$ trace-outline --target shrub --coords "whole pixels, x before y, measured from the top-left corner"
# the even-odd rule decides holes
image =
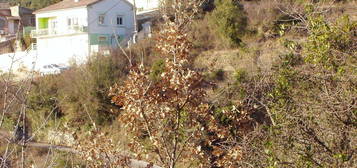
[[[125,62],[123,58],[119,62],[116,57],[108,56],[93,56],[87,63],[87,64],[81,67],[76,67],[67,72],[62,75],[63,79],[60,86],[60,90],[61,106],[74,125],[76,123],[82,125],[84,121],[90,122],[89,114],[97,125],[104,125],[110,123],[115,117],[115,113],[112,113],[111,109],[112,107],[110,99],[107,96],[110,86],[119,81],[114,78],[121,79],[125,74]]]
[[[247,75],[248,75],[246,71],[244,70],[238,69],[240,70],[236,70],[234,74],[234,78],[237,83],[241,83],[245,81],[246,79],[247,81]]]
[[[349,59],[354,53],[353,52],[354,47],[353,38],[357,29],[357,23],[351,22],[348,16],[345,16],[337,20],[335,24],[328,24],[323,16],[310,16],[308,19],[309,32],[308,41],[304,47],[305,61],[312,64],[321,65],[326,68],[331,69],[336,69],[345,64],[345,60]]]
[[[161,75],[164,71],[165,67],[165,61],[162,59],[160,59],[155,62],[153,64],[151,68],[150,74],[150,78],[151,80],[155,81],[159,80]]]
[[[294,167],[351,167],[356,161],[352,141],[356,138],[351,132],[356,132],[355,121],[356,121],[355,110],[350,106],[355,106],[355,98],[354,94],[356,86],[356,80],[352,77],[354,73],[348,71],[340,73],[334,69],[343,65],[347,69],[353,67],[354,63],[348,62],[348,59],[352,59],[353,52],[356,52],[356,48],[349,46],[357,41],[350,37],[351,33],[348,21],[344,21],[338,20],[335,25],[331,25],[322,17],[309,17],[308,40],[301,46],[303,51],[301,56],[305,58],[304,63],[295,52],[282,55],[281,60],[272,77],[275,83],[269,95],[271,98],[268,103],[269,109],[276,123],[277,124],[264,133],[266,137],[262,146],[263,151],[261,151],[266,159],[262,165],[273,167],[282,167],[287,161]],[[285,46],[291,50],[296,50],[294,42],[287,42]],[[337,25],[345,25],[345,29],[334,27]]]
[[[212,29],[208,24],[208,18],[207,16],[202,19],[195,20],[192,26],[190,33],[192,37],[193,46],[195,50],[193,52],[197,51],[197,55],[201,53],[201,50],[207,50],[215,48],[217,48],[217,44],[216,44],[218,40],[217,36]]]
[[[64,115],[59,106],[59,90],[58,85],[61,79],[56,76],[49,75],[39,79],[33,82],[32,88],[27,97],[28,101],[28,110],[27,115],[31,125],[31,130],[37,130],[43,127],[44,121],[48,121],[47,126],[52,126],[54,120],[62,119],[60,118]]]
[[[26,49],[33,43],[37,40],[34,39],[30,37],[32,36],[28,35],[24,35],[22,39],[23,44],[24,44]]]
[[[247,26],[247,18],[244,11],[243,7],[238,1],[232,0],[217,0],[215,3],[216,7],[209,17],[210,23],[212,27],[215,27],[218,33],[221,37],[225,39],[233,46],[235,46],[241,43],[241,38],[244,34]]]
[[[223,69],[219,69],[217,70],[212,72],[207,75],[208,80],[214,80],[223,81],[225,77],[225,71]]]
[[[47,126],[52,127],[51,123],[55,120],[65,122],[73,128],[79,128],[86,129],[85,127],[89,125],[93,127],[92,122],[95,122],[97,126],[107,125],[116,117],[117,113],[110,100],[107,95],[110,88],[114,83],[120,83],[120,79],[124,78],[126,74],[126,62],[124,58],[120,55],[104,56],[93,56],[86,64],[79,66],[73,66],[69,70],[58,75],[48,75],[40,78],[34,81],[31,91],[28,97],[29,103],[29,114],[33,129],[39,128],[48,116],[50,120]]]

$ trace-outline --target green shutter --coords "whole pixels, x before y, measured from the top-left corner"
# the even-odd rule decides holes
[[[48,28],[48,24],[49,18],[40,18],[38,19],[39,29],[47,29]]]

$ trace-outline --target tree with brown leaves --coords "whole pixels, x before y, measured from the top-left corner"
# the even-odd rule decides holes
[[[165,66],[159,80],[153,81],[149,78],[150,71],[141,65],[132,69],[124,85],[118,86],[114,86],[111,91],[112,101],[116,104],[122,107],[123,111],[119,119],[120,121],[134,136],[130,145],[133,152],[138,154],[138,158],[154,154],[158,157],[153,160],[159,162],[162,166],[173,168],[182,162],[194,164],[203,167],[233,167],[235,161],[239,160],[241,156],[240,148],[235,144],[234,137],[230,137],[229,130],[218,124],[210,110],[210,106],[205,102],[206,94],[202,84],[203,79],[200,73],[190,69],[190,55],[191,43],[188,39],[187,29],[194,17],[202,1],[190,1],[187,4],[177,0],[172,2],[174,14],[172,16],[164,15],[164,24],[159,34],[157,48],[165,59]]]

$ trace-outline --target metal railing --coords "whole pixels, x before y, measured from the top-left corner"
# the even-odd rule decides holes
[[[65,29],[42,29],[32,30],[31,33],[31,37],[36,38],[38,37],[51,36],[65,35],[70,34],[83,33],[88,32],[88,27],[86,26],[72,26]]]

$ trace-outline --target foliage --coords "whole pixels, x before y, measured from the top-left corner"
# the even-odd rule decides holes
[[[207,50],[215,48],[217,48],[222,45],[222,41],[220,37],[211,27],[208,23],[209,20],[207,15],[202,19],[198,19],[193,22],[191,29],[190,33],[190,37],[192,37],[193,48],[194,48],[193,52],[198,52],[192,54],[197,54],[197,55],[201,53],[201,50]]]
[[[164,72],[165,68],[165,61],[161,59],[159,60],[158,60],[155,62],[153,64],[151,68],[150,77],[151,80],[156,81],[160,80],[161,74]]]
[[[211,26],[215,28],[215,29],[223,38],[228,40],[230,44],[234,46],[240,44],[238,43],[242,43],[240,38],[244,35],[247,25],[247,20],[243,7],[238,1],[234,0],[219,0],[215,2],[216,7],[213,11],[209,17],[210,22]]]
[[[61,1],[62,0],[9,0],[10,3],[15,4],[19,4],[24,7],[27,7],[33,9],[40,9],[48,6]]]
[[[32,130],[36,131],[39,129],[44,127],[44,121],[49,122],[47,126],[49,125],[53,125],[52,121],[59,119],[64,115],[59,106],[58,84],[59,84],[58,78],[52,76],[48,76],[38,81],[33,83],[32,89],[27,97],[28,101],[28,109],[27,116],[30,122]]]
[[[281,45],[273,56],[275,62],[272,68],[253,72],[247,68],[237,66],[232,78],[223,78],[216,84],[206,81],[201,73],[204,69],[195,69],[192,58],[200,52],[218,48],[215,31],[231,43],[237,44],[246,32],[244,24],[240,27],[234,24],[240,22],[245,23],[242,7],[236,0],[220,0],[215,2],[218,7],[210,13],[213,1],[209,1],[205,17],[193,15],[199,11],[196,1],[174,1],[169,7],[171,13],[162,19],[163,23],[155,40],[148,39],[145,46],[135,45],[129,50],[136,50],[128,58],[134,58],[149,53],[150,59],[141,58],[142,65],[133,60],[128,74],[126,58],[114,56],[108,57],[98,56],[91,58],[87,64],[79,66],[74,65],[70,70],[58,75],[49,75],[34,80],[26,102],[28,123],[36,130],[44,125],[47,129],[55,121],[70,129],[74,130],[79,137],[75,146],[80,161],[87,162],[88,167],[125,167],[136,162],[132,158],[148,160],[142,167],[155,167],[153,163],[166,167],[300,167],[354,167],[356,161],[356,95],[357,91],[356,70],[357,57],[356,24],[346,16],[337,19],[329,14],[336,11],[319,5],[321,1],[300,0],[296,1],[240,1],[249,15],[249,26],[265,36],[256,41],[245,35],[246,49],[255,48],[253,52],[245,53],[254,55],[255,64],[259,65],[273,45]],[[11,104],[11,111],[15,113],[7,113],[3,119],[2,128],[11,129],[18,119],[18,108]],[[223,74],[223,70],[208,68],[212,79],[217,79]],[[126,143],[128,138],[130,152],[124,151],[119,146]],[[125,136],[121,142],[113,141],[114,135]],[[97,131],[89,136],[84,136],[93,126]],[[0,100],[8,92],[1,89]],[[106,127],[110,130],[108,135],[102,134]],[[11,90],[11,94],[16,91],[15,81]],[[57,166],[64,167],[66,161],[62,160],[62,165]],[[242,60],[237,60],[242,64],[247,64]],[[269,35],[271,30],[274,38]],[[240,17],[235,17],[238,12]],[[117,118],[118,122],[112,122]]]
[[[208,74],[208,80],[214,80],[223,81],[225,77],[225,71],[223,69],[219,69],[217,70],[212,72]]]
[[[131,144],[131,149],[140,156],[146,156],[152,153],[157,154],[157,161],[165,167],[176,167],[178,163],[190,161],[192,163],[197,160],[201,160],[200,166],[234,167],[236,161],[240,159],[241,155],[239,146],[235,142],[235,137],[228,134],[229,130],[217,123],[210,111],[209,105],[204,103],[206,94],[202,86],[202,78],[201,74],[190,69],[188,60],[191,44],[188,39],[185,27],[193,21],[189,14],[180,12],[184,7],[179,3],[175,3],[174,8],[176,12],[176,18],[171,22],[168,17],[164,17],[166,22],[161,30],[157,47],[161,52],[165,60],[165,67],[160,79],[154,84],[149,77],[150,71],[141,66],[132,69],[125,84],[121,86],[116,85],[112,91],[112,101],[118,105],[123,107],[123,112],[119,118],[122,124],[134,134]],[[193,3],[192,5],[197,8],[197,4]]]
[[[241,69],[237,70],[236,70],[234,74],[234,79],[235,79],[237,83],[241,83],[247,80],[248,75],[246,71]]]
[[[61,105],[63,109],[74,124],[81,124],[85,121],[83,116],[92,117],[96,124],[101,125],[109,124],[116,116],[115,112],[111,110],[112,107],[107,96],[110,86],[114,83],[113,79],[123,76],[125,72],[124,62],[117,62],[117,58],[114,56],[98,56],[92,58],[83,68],[79,67],[71,70],[72,72],[65,73],[63,77],[68,79],[62,82],[61,89],[62,93],[61,96],[62,100]]]
[[[87,161],[87,165],[94,168],[108,167],[111,168],[119,167],[123,167],[127,166],[130,162],[130,160],[127,156],[123,156],[121,152],[115,146],[112,140],[108,138],[103,134],[99,134],[93,133],[95,134],[90,137],[91,141],[82,141],[78,144],[77,144],[75,150],[79,151],[79,155],[82,160]]]
[[[326,22],[323,16],[319,15],[317,16],[310,16],[308,19],[308,24],[309,32],[308,41],[305,46],[306,61],[313,64],[322,64],[325,68],[336,69],[345,64],[342,60],[347,60],[343,57],[349,57],[353,48],[355,48],[354,43],[352,42],[354,34],[357,29],[357,23],[352,23],[347,15],[338,20],[333,25]]]
[[[125,74],[125,62],[121,61],[117,61],[118,57],[113,55],[109,57],[103,56],[92,57],[90,61],[81,67],[74,67],[58,75],[47,75],[37,79],[33,83],[33,85],[28,97],[29,110],[28,114],[33,130],[41,128],[49,128],[53,126],[53,122],[56,121],[68,126],[73,129],[75,128],[86,129],[86,126],[92,127],[93,122],[98,126],[109,125],[118,113],[114,110],[110,100],[107,96],[111,85],[118,81],[112,79],[123,77]],[[46,127],[43,127],[44,121],[48,122]]]
[[[349,71],[342,73],[334,69],[342,65],[347,69],[351,69],[354,65],[348,60],[355,59],[353,56],[357,48],[345,46],[350,46],[356,41],[350,37],[353,29],[347,28],[343,35],[338,33],[342,28],[338,31],[330,31],[336,28],[321,17],[309,18],[309,22],[313,27],[308,28],[308,40],[301,45],[303,49],[299,49],[295,42],[287,42],[285,46],[289,49],[289,54],[283,55],[278,67],[276,67],[274,76],[275,82],[274,87],[270,94],[269,106],[277,125],[272,127],[270,131],[262,132],[269,136],[262,145],[264,147],[266,162],[260,163],[272,167],[279,167],[287,163],[299,167],[351,167],[355,162],[354,149],[356,137],[354,133],[356,130],[355,102],[356,80],[353,76],[353,72]],[[350,23],[339,20],[335,25]],[[305,62],[301,62],[300,55],[305,58]],[[345,56],[336,59],[341,53]],[[338,38],[335,34],[339,34]]]

